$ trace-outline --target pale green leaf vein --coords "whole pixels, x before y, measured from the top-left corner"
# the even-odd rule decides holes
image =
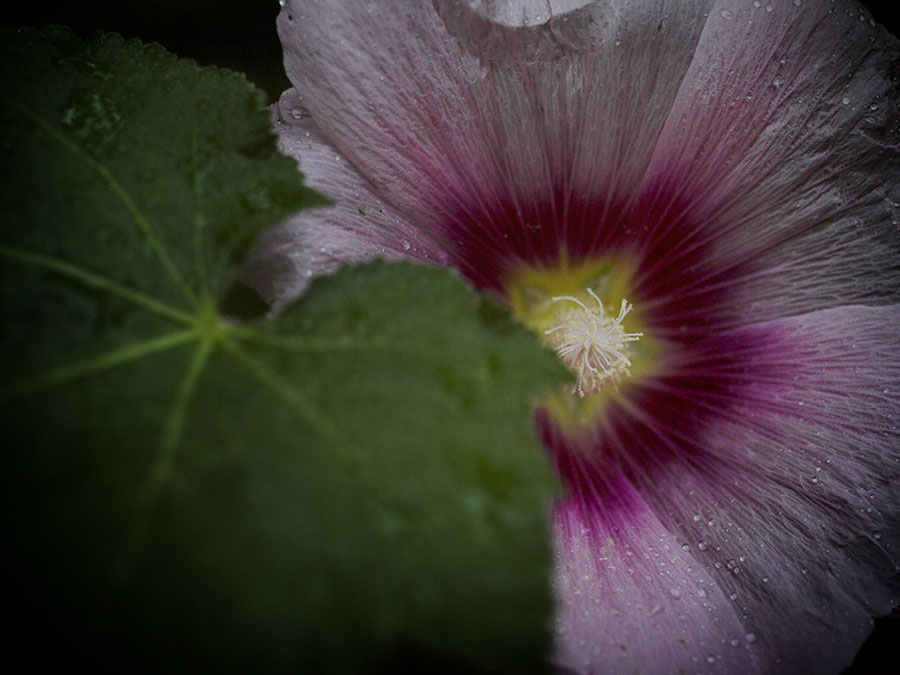
[[[174,457],[182,436],[188,411],[201,374],[212,352],[214,342],[204,339],[197,348],[179,387],[172,407],[166,420],[161,438],[159,452],[141,491],[141,502],[151,510],[161,490],[165,485],[171,474]]]
[[[157,453],[137,496],[136,513],[133,525],[122,550],[115,573],[119,584],[127,588],[132,581],[134,572],[146,549],[149,525],[161,493],[171,477],[175,458],[182,438],[189,410],[203,370],[213,350],[214,342],[210,340],[202,340],[197,347],[176,392],[174,401],[163,426]]]
[[[196,320],[193,316],[172,306],[146,295],[141,292],[71,263],[39,253],[22,249],[0,245],[0,255],[23,264],[39,267],[71,279],[91,288],[108,292],[129,301],[142,308],[167,318],[185,324],[191,324]]]
[[[195,299],[188,286],[150,222],[143,214],[131,196],[112,174],[107,167],[95,159],[53,126],[42,119],[25,107],[4,97],[4,101],[30,120],[48,135],[88,165],[103,179],[107,186],[123,205],[147,240],[168,275],[184,293],[189,300]]]
[[[332,447],[344,460],[352,460],[357,464],[361,459],[359,453],[352,448],[342,436],[334,423],[301,392],[277,373],[233,342],[225,341],[225,345],[232,354],[248,368],[269,390],[277,395],[310,427]]]
[[[192,329],[171,333],[140,342],[133,343],[119,349],[113,350],[83,361],[61,365],[49,370],[0,389],[0,401],[5,401],[26,396],[79,379],[98,374],[124,364],[181,346],[197,339],[199,335],[198,330]]]
[[[294,336],[286,337],[262,333],[253,329],[240,331],[241,337],[249,341],[270,347],[288,350],[318,352],[358,351],[365,352],[385,352],[401,356],[427,360],[435,360],[436,350],[423,349],[419,350],[387,341],[361,341],[355,338],[347,336],[338,336],[326,338],[317,338]]]
[[[205,234],[207,223],[205,215],[202,210],[201,206],[204,202],[203,184],[205,177],[205,172],[198,172],[194,175],[193,184],[193,189],[196,199],[197,207],[194,214],[193,245],[195,272],[196,277],[201,285],[201,289],[204,297],[209,296],[208,277],[206,265]]]

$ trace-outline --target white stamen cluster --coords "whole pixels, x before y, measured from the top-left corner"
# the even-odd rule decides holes
[[[602,303],[592,289],[586,290],[596,302],[596,308],[590,308],[577,298],[570,296],[560,296],[551,298],[559,324],[543,332],[560,357],[576,374],[578,378],[576,390],[582,397],[597,394],[603,385],[618,383],[623,375],[627,375],[632,364],[628,357],[628,343],[637,341],[644,333],[627,333],[621,323],[632,308],[626,300],[622,300],[618,315],[615,319],[606,314]],[[561,310],[557,306],[564,302],[573,305]]]

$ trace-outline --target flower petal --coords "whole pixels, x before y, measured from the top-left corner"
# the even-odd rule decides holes
[[[432,237],[413,226],[405,217],[375,194],[371,187],[325,138],[302,105],[295,90],[287,90],[275,106],[275,127],[281,151],[298,160],[306,179],[306,185],[335,201],[335,206],[305,210],[265,233],[244,264],[242,280],[257,290],[263,298],[277,310],[299,295],[314,276],[330,272],[341,264],[363,261],[374,257],[405,258],[440,264],[446,263],[446,257]]]
[[[607,204],[637,189],[700,34],[710,2],[664,1],[624,3],[612,9],[608,2],[550,2],[551,13],[538,16],[537,3],[420,2],[340,0],[318,3],[288,0],[278,20],[288,73],[324,132],[385,198],[422,227],[448,235],[461,248],[481,244],[472,237],[503,243],[502,223],[496,223],[498,207],[550,203],[540,223],[556,242],[566,239],[568,194],[582,200],[603,199]]]
[[[591,504],[571,497],[556,508],[557,595],[561,608],[557,621],[557,661],[565,668],[578,673],[640,673],[648,675],[683,672],[695,672],[750,675],[761,671],[759,654],[733,606],[710,573],[687,552],[621,475],[615,482],[615,503]]]
[[[778,672],[833,673],[848,665],[872,627],[872,616],[888,613],[897,603],[900,586],[900,536],[896,511],[900,493],[900,305],[881,307],[841,307],[780,320],[764,326],[774,338],[757,357],[767,363],[768,378],[750,379],[719,413],[704,420],[696,446],[690,454],[667,454],[667,460],[633,476],[635,487],[668,531],[673,533],[731,601],[745,632],[755,634],[754,644],[768,655],[768,666]]]
[[[648,193],[659,187],[659,199],[677,201],[704,225],[702,232],[689,246],[709,245],[709,258],[719,270],[742,266],[732,281],[741,288],[728,309],[736,323],[745,323],[857,302],[885,304],[900,301],[900,110],[897,103],[896,65],[900,56],[900,43],[878,26],[858,3],[845,1],[720,0],[713,10],[658,145],[644,188]],[[675,260],[684,249],[675,249],[669,254]]]

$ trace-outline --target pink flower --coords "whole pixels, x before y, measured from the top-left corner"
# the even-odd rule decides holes
[[[579,374],[579,388],[553,396],[536,413],[538,428],[568,492],[555,508],[556,663],[576,673],[835,673],[847,665],[870,630],[873,616],[889,612],[897,601],[900,530],[900,117],[896,79],[900,46],[857,3],[845,0],[566,0],[286,1],[278,22],[292,88],[277,103],[277,129],[284,151],[298,158],[308,184],[335,199],[335,207],[304,212],[269,234],[252,258],[247,277],[277,307],[300,294],[310,278],[344,263],[382,255],[456,266],[470,282],[505,299]]]

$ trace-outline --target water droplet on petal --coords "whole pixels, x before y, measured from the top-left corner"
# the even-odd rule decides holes
[[[410,250],[411,246],[411,242],[409,240],[405,239],[401,242],[404,250]]]
[[[755,633],[751,632],[748,632],[745,636],[746,641],[749,645],[750,644],[754,643],[757,639]]]
[[[722,18],[729,21],[734,19],[734,14],[731,10],[724,9],[720,11],[720,14]]]

